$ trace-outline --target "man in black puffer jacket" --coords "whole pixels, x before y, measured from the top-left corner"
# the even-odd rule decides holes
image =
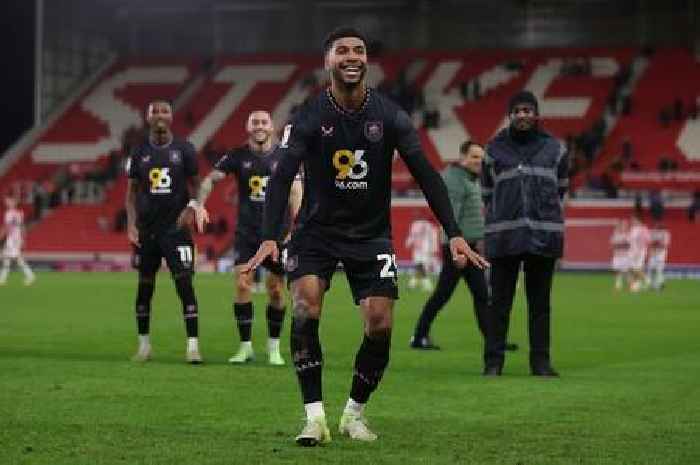
[[[485,364],[484,375],[497,376],[501,374],[510,314],[518,275],[522,262],[524,271],[528,308],[528,325],[530,345],[530,366],[532,375],[558,377],[550,362],[550,296],[555,260],[562,256],[564,227],[562,199],[568,187],[568,159],[561,142],[539,128],[539,107],[536,97],[526,90],[516,94],[510,99],[508,109],[510,125],[499,132],[487,147],[482,174],[482,194],[485,206],[485,235],[486,255],[491,262],[492,317],[484,357]]]

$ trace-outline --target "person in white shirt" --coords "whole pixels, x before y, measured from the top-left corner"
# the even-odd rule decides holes
[[[22,250],[24,235],[24,225],[23,212],[18,208],[18,203],[16,199],[8,196],[5,200],[6,211],[5,211],[3,224],[0,230],[0,240],[5,240],[3,252],[3,259],[2,268],[0,271],[0,285],[5,285],[10,269],[11,261],[14,260],[25,276],[24,285],[31,285],[35,280],[35,276],[31,269],[22,256]]]
[[[670,232],[664,227],[662,223],[656,222],[650,231],[649,256],[647,266],[647,280],[652,289],[659,290],[663,289],[665,280],[664,273],[671,237]]]
[[[629,234],[630,226],[628,220],[621,220],[616,226],[611,237],[610,241],[612,249],[612,268],[615,273],[615,289],[619,291],[623,289],[625,283],[629,278]]]
[[[647,252],[650,241],[649,229],[645,226],[637,216],[632,216],[629,238],[630,247],[629,249],[630,283],[630,291],[635,292],[642,290],[646,279],[644,268]]]
[[[433,223],[426,219],[419,218],[411,223],[405,244],[406,248],[412,250],[412,259],[415,266],[415,272],[411,276],[408,284],[409,288],[415,288],[420,283],[423,290],[430,291],[433,287],[433,283],[428,274],[435,262],[438,248],[438,229]]]

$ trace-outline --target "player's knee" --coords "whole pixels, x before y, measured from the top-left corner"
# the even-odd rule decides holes
[[[280,305],[283,301],[283,289],[281,283],[277,282],[268,282],[267,287],[268,295],[270,300],[272,304],[278,308],[282,305]]]
[[[379,334],[390,333],[393,325],[392,310],[392,301],[385,299],[374,299],[368,298],[360,301],[360,303],[365,322],[365,333],[369,335],[374,334]]]
[[[384,315],[376,313],[367,316],[365,324],[365,331],[368,336],[372,337],[379,336],[383,336],[387,335],[391,333],[392,326],[391,319]]]
[[[175,278],[175,282],[176,290],[183,304],[188,305],[196,305],[196,300],[192,280],[192,275],[189,273],[184,273]]]
[[[155,275],[140,275],[138,285],[136,301],[137,305],[144,306],[149,305],[151,301],[154,291]]]
[[[252,291],[252,287],[251,283],[244,281],[239,280],[236,284],[236,294],[240,298],[244,297],[247,301],[249,296]]]
[[[299,297],[294,300],[293,311],[295,319],[302,321],[309,319],[318,319],[320,314],[320,302],[313,302],[309,300],[304,297]]]
[[[139,273],[139,284],[144,283],[142,284],[149,285],[154,285],[155,281],[155,273],[147,272],[141,272],[143,273]]]
[[[275,274],[271,273],[266,280],[265,284],[267,289],[269,293],[276,292],[281,292],[283,284],[283,278]]]
[[[237,272],[236,274],[235,285],[237,296],[247,296],[252,291],[253,283],[252,276],[248,274]]]

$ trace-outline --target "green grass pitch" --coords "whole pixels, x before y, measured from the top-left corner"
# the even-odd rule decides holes
[[[404,288],[397,304],[391,363],[383,382],[366,409],[372,426],[381,436],[375,444],[358,444],[337,435],[327,447],[303,450],[292,442],[302,425],[303,411],[292,367],[275,368],[266,366],[264,298],[255,296],[254,344],[259,359],[241,368],[225,363],[237,344],[232,320],[230,275],[197,275],[196,288],[200,305],[201,347],[205,366],[189,366],[184,363],[184,327],[174,289],[167,274],[161,272],[154,300],[152,330],[154,361],[141,365],[128,361],[136,348],[133,304],[136,277],[133,273],[40,274],[35,286],[25,289],[16,273],[0,291],[0,464],[74,465],[125,464],[356,464],[603,465],[700,464],[700,284],[696,281],[670,281],[664,293],[620,294],[613,292],[610,275],[556,275],[553,298],[553,362],[563,377],[555,381],[528,376],[526,322],[521,289],[514,307],[510,340],[520,343],[522,350],[507,357],[504,376],[493,380],[481,377],[481,344],[467,291],[462,285],[434,325],[433,336],[444,350],[428,353],[409,350],[408,340],[426,294]],[[343,275],[338,273],[326,300],[321,332],[325,356],[324,389],[328,419],[334,432],[350,386],[353,359],[361,338],[361,323]],[[287,317],[282,344],[287,360],[289,321]]]

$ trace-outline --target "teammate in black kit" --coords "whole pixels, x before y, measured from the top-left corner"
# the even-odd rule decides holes
[[[128,238],[134,246],[134,266],[139,270],[139,278],[136,302],[136,314],[139,338],[139,349],[133,359],[137,361],[148,361],[151,357],[151,346],[149,336],[151,306],[156,274],[164,257],[171,272],[182,305],[187,337],[186,361],[196,365],[202,362],[198,344],[198,308],[192,282],[194,270],[194,247],[189,228],[194,217],[193,210],[199,207],[188,189],[188,182],[195,191],[199,186],[197,163],[194,147],[188,142],[174,137],[170,128],[173,121],[171,103],[158,99],[149,104],[146,117],[150,128],[148,140],[133,150],[128,161],[127,169],[129,178],[126,196],[126,207],[128,219]]]
[[[246,126],[248,137],[247,144],[225,154],[216,164],[214,168],[203,180],[198,196],[199,204],[204,205],[214,183],[224,179],[227,174],[234,174],[238,187],[239,208],[235,236],[236,295],[233,309],[239,332],[241,344],[237,353],[229,359],[229,363],[244,363],[253,359],[254,355],[251,338],[251,331],[254,311],[251,296],[253,277],[251,273],[240,273],[240,269],[256,252],[261,242],[262,217],[266,191],[270,175],[279,162],[279,154],[274,152],[273,140],[274,126],[268,111],[253,111],[249,116]],[[280,355],[279,338],[285,313],[283,286],[284,282],[284,271],[281,264],[268,259],[263,265],[270,271],[266,283],[269,300],[266,313],[268,328],[268,349],[269,363],[273,365],[283,365],[284,361]],[[301,182],[295,182],[290,195],[290,208],[294,216],[299,207],[301,192]]]
[[[278,167],[268,186],[263,228],[263,244],[244,270],[249,272],[269,257],[277,261],[279,253],[277,242],[290,186],[301,164],[304,170],[304,194],[301,208],[289,246],[286,264],[294,305],[291,339],[291,349],[308,421],[296,440],[299,445],[313,446],[330,440],[322,402],[322,353],[318,332],[323,300],[338,262],[343,263],[355,303],[359,304],[364,321],[364,338],[356,357],[350,396],[340,421],[339,431],[357,440],[371,441],[377,437],[367,426],[363,410],[368,399],[379,383],[389,360],[393,305],[398,296],[395,257],[391,241],[390,210],[391,165],[394,151],[398,151],[425,194],[429,204],[448,235],[453,258],[463,266],[469,260],[482,267],[488,264],[466,244],[455,221],[444,183],[426,159],[408,115],[395,104],[366,86],[365,75],[367,67],[366,42],[359,32],[350,28],[341,28],[332,32],[325,41],[325,67],[330,73],[331,87],[306,103],[286,127],[278,150],[283,154]]]

